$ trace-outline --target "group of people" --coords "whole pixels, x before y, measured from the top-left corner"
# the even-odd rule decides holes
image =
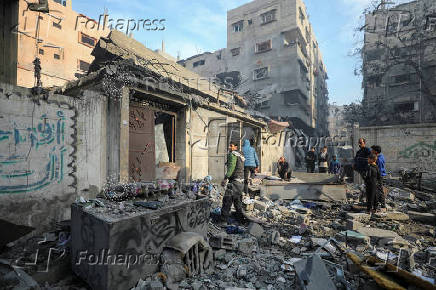
[[[386,209],[384,190],[383,191],[384,179],[387,174],[385,167],[385,159],[380,146],[379,145],[375,145],[370,148],[366,147],[366,140],[363,138],[359,138],[359,149],[357,152],[354,160],[353,169],[358,172],[364,181],[366,193],[367,212],[373,213],[377,211]]]
[[[306,163],[307,173],[315,173],[315,167],[317,160],[318,164],[319,173],[324,173],[339,174],[341,168],[341,164],[337,159],[336,155],[332,155],[332,159],[329,163],[329,155],[327,150],[327,146],[324,146],[318,155],[315,152],[315,147],[312,147],[307,153],[305,159]]]
[[[236,210],[236,214],[235,218],[241,223],[246,223],[248,220],[244,213],[242,202],[242,192],[248,193],[248,186],[250,177],[259,171],[259,160],[254,145],[254,140],[244,140],[241,153],[238,149],[238,144],[234,142],[229,143],[229,151],[227,159],[227,171],[221,186],[226,187],[221,210],[221,217],[223,222],[226,222],[230,216],[230,212],[232,203]],[[377,145],[367,148],[365,138],[359,139],[359,149],[354,159],[353,169],[361,174],[366,186],[366,192],[367,208],[368,212],[374,212],[380,209],[385,209],[385,201],[383,189],[383,179],[386,175],[385,162],[384,156],[381,152],[381,147]],[[329,163],[329,156],[326,145],[321,150],[317,157],[313,146],[306,156],[307,172],[312,173],[315,171],[315,163],[318,161],[319,172],[336,174],[340,173],[341,165],[334,154]],[[281,157],[277,164],[278,172],[280,177],[285,180],[289,180],[292,174],[292,170],[284,157]]]

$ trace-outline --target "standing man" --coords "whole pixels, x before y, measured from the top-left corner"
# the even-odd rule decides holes
[[[312,147],[307,153],[305,159],[306,161],[307,173],[314,173],[315,169],[316,156],[315,151],[315,147]]]
[[[278,168],[278,173],[281,179],[286,180],[291,180],[292,170],[289,166],[289,164],[283,156],[281,156],[277,164]]]
[[[328,159],[329,157],[327,151],[327,146],[324,146],[321,151],[318,157],[318,161],[319,173],[327,173],[328,165]]]
[[[365,176],[369,168],[368,159],[371,153],[370,149],[366,147],[366,141],[364,138],[360,138],[358,142],[359,146],[360,149],[358,150],[354,159],[353,169],[359,173],[363,179],[364,180],[365,180]]]
[[[379,169],[381,177],[381,181],[379,190],[378,191],[378,203],[381,209],[384,211],[386,210],[386,205],[384,192],[383,188],[385,183],[385,179],[387,175],[386,169],[385,166],[385,160],[384,156],[381,152],[381,148],[379,145],[375,145],[371,147],[371,152],[376,155],[377,159],[376,164]]]
[[[259,163],[259,162],[257,154],[254,147],[253,148],[254,142],[253,138],[249,140],[245,139],[244,142],[242,150],[243,156],[245,157],[244,168],[244,191],[247,195],[248,193],[248,188],[249,178],[251,178],[254,174],[257,169],[258,171]]]
[[[374,213],[376,212],[379,199],[378,198],[379,194],[378,192],[380,187],[381,181],[381,177],[379,169],[376,164],[377,156],[374,154],[370,154],[368,158],[368,170],[364,177],[365,183],[366,192],[367,208],[367,213]]]
[[[243,177],[244,163],[245,159],[243,155],[238,151],[238,144],[232,141],[229,145],[229,151],[227,161],[227,172],[224,179],[221,184],[226,190],[223,198],[223,202],[221,212],[222,221],[226,223],[230,216],[230,212],[232,204],[233,204],[236,210],[236,217],[239,222],[243,223],[247,221],[246,217],[243,210],[242,200],[243,182],[244,181]]]

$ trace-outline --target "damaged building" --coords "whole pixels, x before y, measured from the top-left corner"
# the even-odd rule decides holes
[[[268,2],[257,0],[228,11],[227,18],[227,47],[212,53],[208,52],[179,61],[188,69],[196,72],[206,78],[217,78],[218,83],[236,90],[241,94],[248,97],[251,105],[258,110],[276,120],[289,121],[297,128],[302,129],[308,134],[324,136],[328,135],[328,105],[327,72],[304,2],[300,0],[277,0]]]
[[[227,147],[231,140],[240,142],[244,139],[255,139],[262,172],[272,172],[276,161],[283,153],[283,147],[277,145],[264,120],[253,117],[237,104],[243,99],[233,94],[228,94],[179,65],[160,56],[120,32],[113,31],[108,38],[101,38],[93,53],[96,58],[87,76],[57,88],[32,97],[30,90],[2,84],[1,94],[2,112],[0,137],[1,147],[2,181],[0,192],[2,218],[18,224],[37,227],[67,218],[69,205],[79,195],[94,196],[103,190],[108,183],[147,182],[170,178],[185,182],[211,176],[215,182],[224,178]],[[53,220],[46,220],[47,214]]]
[[[367,106],[370,111],[377,112],[377,123],[369,125],[385,125],[411,123],[435,122],[436,88],[435,84],[436,70],[436,45],[435,41],[436,33],[436,9],[435,2],[431,0],[419,0],[399,5],[390,8],[385,4],[380,5],[374,12],[366,14],[364,30],[365,34],[364,45],[362,54],[363,60],[363,81],[364,93],[363,104]]]

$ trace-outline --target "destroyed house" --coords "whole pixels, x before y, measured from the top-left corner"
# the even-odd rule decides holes
[[[222,90],[179,65],[146,48],[138,42],[117,31],[112,31],[107,38],[101,38],[93,52],[95,59],[87,75],[79,79],[38,94],[32,94],[31,90],[7,85],[1,85],[0,98],[2,108],[0,150],[2,166],[2,182],[0,186],[1,219],[17,224],[40,228],[61,220],[70,218],[70,205],[79,197],[94,198],[109,184],[144,182],[169,179],[176,179],[182,183],[211,176],[214,182],[220,182],[224,177],[228,143],[232,140],[255,139],[262,172],[271,172],[276,161],[283,153],[283,148],[277,145],[264,120],[253,117],[242,108],[244,101],[241,97],[231,92]],[[274,146],[274,151],[267,150],[267,146]]]

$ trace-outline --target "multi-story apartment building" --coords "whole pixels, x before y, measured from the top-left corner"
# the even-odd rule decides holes
[[[363,51],[363,78],[364,96],[363,103],[369,117],[369,125],[429,122],[436,122],[436,2],[432,0],[418,0],[388,8],[383,2],[374,12],[366,15],[365,24],[365,37]]]
[[[236,89],[240,94],[255,96],[256,108],[270,117],[284,121],[290,121],[296,127],[320,134],[326,134],[328,130],[327,120],[328,114],[328,92],[326,83],[327,73],[318,44],[311,26],[304,2],[300,0],[274,0],[268,1],[256,0],[229,11],[227,17],[227,48],[219,50],[213,53],[206,53],[194,56],[180,62],[187,68],[192,70],[205,77],[239,76]]]
[[[34,72],[34,60],[39,57],[41,69],[41,82],[44,87],[59,86],[87,72],[90,65],[94,58],[91,53],[99,38],[108,34],[110,29],[89,18],[72,10],[71,0],[55,0],[39,1],[28,1],[36,4],[36,11],[29,8],[27,2],[23,0],[5,0],[0,5],[1,24],[0,45],[0,82],[3,82],[25,87],[31,87],[36,86]],[[48,2],[48,9],[43,3]]]

